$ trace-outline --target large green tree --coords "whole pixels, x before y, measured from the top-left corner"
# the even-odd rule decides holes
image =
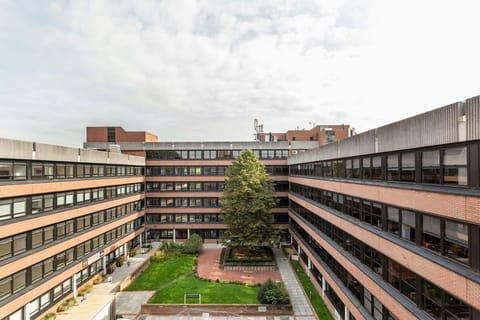
[[[231,246],[238,246],[253,247],[268,244],[275,239],[276,232],[273,226],[273,217],[271,210],[276,204],[274,185],[266,171],[264,166],[259,160],[252,150],[243,150],[228,169],[224,192],[221,201],[221,207],[223,219],[227,226],[225,234],[225,238]]]

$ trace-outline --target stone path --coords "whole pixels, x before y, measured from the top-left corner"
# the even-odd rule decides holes
[[[311,320],[317,319],[298,280],[290,264],[281,249],[275,248],[273,250],[282,279],[282,280],[286,287],[290,297],[292,306],[296,319]]]

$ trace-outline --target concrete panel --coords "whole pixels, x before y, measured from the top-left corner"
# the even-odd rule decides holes
[[[90,163],[106,164],[108,160],[108,153],[106,152],[101,151],[84,149],[80,149],[80,157],[79,162]]]
[[[145,158],[141,157],[124,154],[85,149],[80,149],[80,162],[88,163],[109,164],[125,165],[144,166],[145,164]]]
[[[9,159],[23,159],[27,160],[32,158],[33,142],[18,141],[20,140],[4,139],[0,138],[0,158]]]
[[[36,159],[39,160],[60,161],[63,162],[77,162],[78,156],[78,149],[76,148],[66,147],[46,144],[36,143]]]
[[[466,140],[476,140],[480,139],[480,96],[477,96],[466,100],[465,106],[466,124]]]
[[[347,157],[365,154],[375,153],[375,130],[371,130],[366,132],[356,135],[350,138],[339,141],[339,157]]]
[[[122,150],[202,150],[237,150],[250,149],[254,150],[259,149],[310,149],[318,147],[318,142],[314,141],[295,141],[289,142],[285,141],[271,142],[239,141],[235,142],[149,142],[120,142],[119,144]],[[90,143],[84,143],[84,148],[108,150],[108,143],[88,142]]]
[[[460,113],[461,103],[455,103],[450,105],[384,126],[377,129],[378,148],[378,152],[383,152],[428,146],[433,145],[452,143],[459,141],[458,120]]]

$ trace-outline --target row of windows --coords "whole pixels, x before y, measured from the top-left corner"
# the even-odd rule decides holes
[[[216,197],[207,197],[203,198],[195,197],[170,198],[151,197],[146,198],[146,206],[149,207],[207,207],[211,208],[220,207],[221,203],[221,199]],[[277,198],[277,203],[276,207],[288,207],[288,198],[282,197]]]
[[[190,214],[149,214],[146,216],[147,220],[147,223],[156,224],[161,224],[184,223],[223,223],[223,217],[221,214],[197,213]],[[288,214],[280,213],[274,213],[274,223],[288,223],[289,219]]]
[[[0,180],[21,180],[60,179],[86,178],[95,177],[105,177],[128,176],[141,176],[143,167],[103,165],[73,163],[36,162],[0,160]]]
[[[173,240],[175,235],[175,239],[187,239],[189,232],[191,236],[193,234],[197,234],[203,239],[223,239],[223,234],[225,230],[217,229],[190,229],[190,231],[186,229],[164,229],[156,230],[158,229],[147,230],[147,238],[157,241],[160,240],[166,240],[168,239]]]
[[[242,150],[177,150],[179,151],[171,150],[150,150],[146,151],[146,160],[229,160],[236,159]],[[282,150],[253,150],[259,159],[285,159],[293,152],[286,149]]]
[[[124,216],[129,215],[143,209],[142,201],[137,201],[112,208],[100,211],[73,219],[61,222],[16,235],[0,239],[0,261],[19,255],[27,251],[32,250],[55,241],[61,240],[72,235],[89,229],[101,224],[112,221]]]
[[[200,192],[224,192],[225,182],[147,182],[146,187],[147,192],[175,191],[179,191],[184,192],[184,191],[193,192],[197,191]],[[274,183],[275,191],[280,192],[285,192],[289,190],[289,186],[288,181],[276,181]]]
[[[85,189],[73,191],[46,194],[0,200],[0,221],[18,218],[22,217],[28,214],[37,214],[51,211],[102,200],[109,199],[142,192],[142,184],[129,184],[127,185],[122,185],[90,189]]]
[[[331,160],[300,164],[291,166],[289,171],[293,175],[300,175],[324,177],[364,179],[411,182],[460,186],[468,186],[467,158],[467,146],[460,146],[458,147],[438,148],[434,149],[379,155],[358,157],[354,158]]]
[[[88,256],[92,252],[96,251],[106,245],[125,236],[135,230],[135,225],[141,224],[140,217],[137,222],[129,222],[94,238],[84,242],[46,259],[0,280],[0,301],[1,301],[41,280],[51,276],[56,271],[60,270],[78,260]]]
[[[58,302],[62,298],[66,296],[72,292],[72,278],[70,277],[50,290],[30,302],[28,310],[30,310],[29,317],[33,319],[41,313],[45,311],[54,304]],[[77,287],[79,287],[89,279],[102,270],[102,261],[98,260],[75,275],[76,283]],[[2,320],[23,320],[27,318],[24,313],[25,309],[21,308]]]
[[[372,315],[375,320],[396,320],[397,318],[374,296],[354,277],[328,253],[324,252],[325,262],[332,271],[352,294],[354,296],[358,299],[359,304],[363,305],[368,314]],[[329,297],[337,310],[344,320],[343,304],[333,291],[333,295]],[[314,264],[311,264],[311,271],[315,279],[322,288],[322,281],[323,277]],[[300,257],[306,265],[308,263],[308,256],[303,252],[301,252]],[[325,291],[328,296],[328,290],[332,290],[326,281],[326,286]],[[352,315],[350,319],[354,318]]]
[[[471,243],[470,228],[478,228],[478,226],[471,225],[407,209],[395,207],[388,205],[325,190],[295,184],[291,184],[291,191],[325,206],[339,211],[354,218],[358,219],[389,233],[428,249],[466,265],[471,265],[470,256],[470,247]],[[472,241],[480,242],[480,238]],[[478,266],[471,267],[478,268]]]
[[[147,220],[147,223],[152,223],[156,224],[161,223],[167,224],[176,223],[223,223],[223,218],[221,214],[208,214],[200,213],[198,214],[149,214],[146,216]]]
[[[181,167],[173,166],[158,166],[154,167],[146,167],[146,176],[226,176],[228,167],[226,166],[185,166]],[[288,175],[288,166],[265,166],[266,172],[271,175]]]
[[[382,278],[416,304],[420,308],[436,319],[470,320],[473,313],[473,308],[431,283],[392,260],[384,257],[383,261],[384,269],[387,265],[387,271]],[[292,220],[292,226],[295,231],[324,262],[331,268],[334,273],[338,273],[344,278],[343,282],[348,284],[348,277],[345,277],[340,271],[344,268],[322,247],[304,230],[296,223]],[[402,276],[399,279],[399,269]]]

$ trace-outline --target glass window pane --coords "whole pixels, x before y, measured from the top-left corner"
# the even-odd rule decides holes
[[[467,148],[465,147],[458,147],[454,148],[449,148],[444,150],[444,154],[443,163],[445,165],[454,165],[452,166],[459,165],[467,165]]]

